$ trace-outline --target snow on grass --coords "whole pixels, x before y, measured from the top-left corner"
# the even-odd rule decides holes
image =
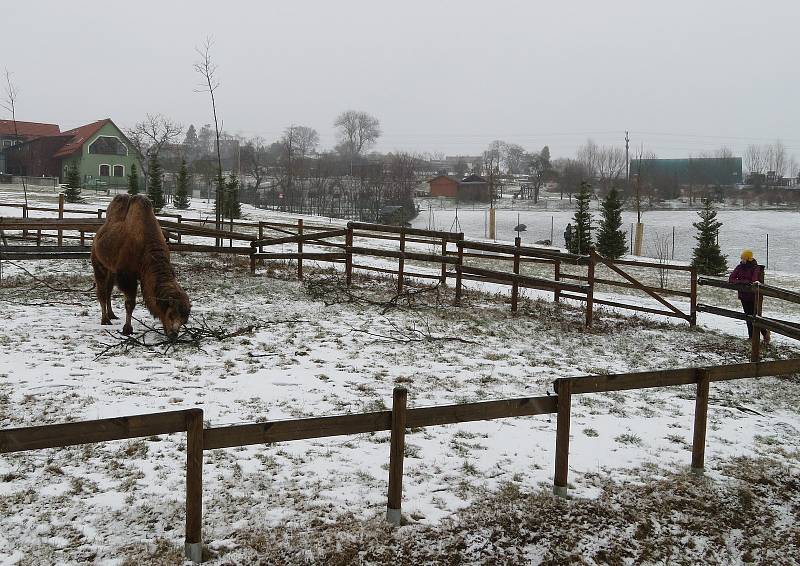
[[[252,326],[254,331],[224,340],[208,339],[197,348],[184,344],[166,354],[140,347],[97,355],[119,340],[119,323],[107,334],[91,289],[91,269],[86,261],[26,263],[37,280],[5,261],[0,298],[0,423],[5,428],[202,406],[210,425],[380,410],[390,405],[393,386],[407,386],[410,407],[546,394],[557,377],[743,362],[750,344],[716,330],[601,310],[591,331],[583,328],[583,311],[573,304],[554,305],[548,293],[525,291],[517,317],[509,312],[507,288],[469,283],[462,307],[454,307],[450,287],[423,290],[398,309],[385,304],[396,293],[393,281],[356,277],[351,291],[343,289],[338,271],[307,266],[305,284],[295,280],[293,265],[275,262],[251,277],[245,262],[231,258],[176,256],[176,269],[193,302],[192,323],[232,331]],[[385,504],[389,434],[379,433],[210,451],[204,455],[204,539],[219,563],[251,563],[254,552],[274,563],[382,563],[386,552],[398,552],[410,562],[437,561],[446,555],[477,563],[494,555],[517,561],[564,561],[576,551],[591,564],[639,557],[656,561],[683,550],[685,536],[697,541],[692,556],[708,561],[707,550],[723,540],[734,553],[751,546],[781,550],[781,539],[746,516],[739,528],[759,536],[738,538],[728,525],[720,528],[723,535],[697,534],[692,525],[713,514],[685,506],[685,500],[749,490],[752,510],[780,500],[772,512],[788,534],[786,518],[796,514],[797,500],[783,494],[798,469],[800,381],[791,376],[712,384],[706,457],[709,481],[699,483],[682,476],[690,461],[694,386],[575,396],[571,423],[570,492],[576,501],[569,505],[548,497],[554,458],[555,416],[526,417],[410,430],[407,436],[403,514],[408,525],[393,534],[380,524]],[[185,438],[177,435],[6,455],[0,458],[0,554],[6,562],[175,563],[182,551]],[[785,473],[770,485],[767,472],[745,476],[737,462],[766,462]],[[586,537],[583,520],[593,515],[612,518],[608,526],[571,550],[568,542]],[[787,342],[771,345],[767,357],[797,357],[799,349]],[[681,503],[679,520],[657,507],[667,497]],[[623,553],[623,542],[634,539],[643,545]],[[354,555],[353,540],[366,547]],[[150,320],[139,304],[137,316]]]

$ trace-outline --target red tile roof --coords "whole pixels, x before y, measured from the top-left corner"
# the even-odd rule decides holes
[[[61,132],[59,126],[55,124],[38,123],[32,122],[16,121],[16,130],[19,136],[28,139],[32,139],[38,137],[53,135],[57,135]],[[0,120],[0,135],[15,135],[15,126],[13,120]]]
[[[112,121],[107,118],[70,130],[63,132],[63,135],[73,135],[72,139],[58,150],[53,157],[66,157],[80,150],[85,142],[105,125]]]

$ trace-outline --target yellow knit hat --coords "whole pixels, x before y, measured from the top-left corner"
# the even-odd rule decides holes
[[[743,261],[751,261],[753,258],[753,254],[752,250],[748,249],[746,249],[742,251],[741,256],[740,256]]]

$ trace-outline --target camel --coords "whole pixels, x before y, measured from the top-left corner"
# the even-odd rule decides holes
[[[121,332],[126,336],[132,334],[131,318],[135,305],[138,285],[140,281],[144,303],[151,314],[160,320],[168,337],[175,340],[181,326],[187,322],[191,307],[189,297],[176,280],[167,243],[149,200],[143,196],[117,195],[108,206],[105,223],[98,229],[92,245],[91,258],[96,285],[97,298],[102,310],[101,325],[110,325],[112,319],[118,318],[112,310],[111,297],[115,283],[125,296],[126,321]]]

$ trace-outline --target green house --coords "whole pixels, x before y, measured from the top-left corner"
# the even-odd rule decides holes
[[[64,183],[69,168],[75,163],[79,171],[84,187],[125,185],[133,164],[142,172],[142,159],[137,149],[111,119],[104,119],[57,134],[42,135],[24,143],[15,145],[5,150],[8,170],[15,174],[39,177],[57,177]]]
[[[64,181],[68,167],[76,163],[85,187],[116,185],[125,185],[133,164],[142,172],[142,162],[138,151],[111,119],[104,119],[63,133],[62,135],[72,135],[71,139],[55,153],[54,157],[61,160],[59,177]]]

